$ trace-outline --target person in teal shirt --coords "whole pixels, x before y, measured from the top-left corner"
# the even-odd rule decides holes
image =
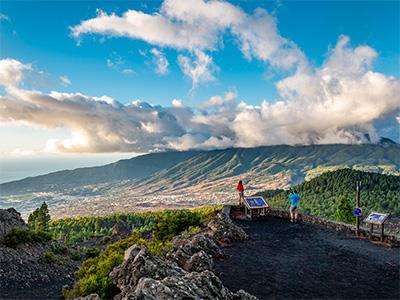
[[[300,196],[296,190],[295,190],[291,192],[288,197],[290,201],[290,212],[291,222],[297,222],[298,216],[298,208],[299,202],[301,197]]]

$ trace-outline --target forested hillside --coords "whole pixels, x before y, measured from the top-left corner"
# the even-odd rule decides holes
[[[338,199],[342,196],[348,197],[355,206],[356,181],[361,181],[361,206],[365,215],[370,211],[374,211],[391,213],[392,216],[400,216],[400,176],[385,175],[348,169],[339,170],[325,173],[311,180],[298,185],[294,187],[301,195],[300,211],[305,213],[333,219],[334,217]],[[270,190],[262,193],[273,207],[288,208],[289,204],[287,197],[288,191],[281,191],[275,196]]]

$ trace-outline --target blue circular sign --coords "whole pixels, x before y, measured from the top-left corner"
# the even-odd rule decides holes
[[[362,215],[362,209],[358,207],[356,208],[355,208],[353,212],[355,214],[353,215],[360,216]]]

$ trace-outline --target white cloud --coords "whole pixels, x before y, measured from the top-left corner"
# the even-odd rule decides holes
[[[151,54],[153,54],[153,58],[152,60],[156,67],[156,68],[155,72],[160,75],[164,75],[168,73],[169,62],[163,52],[155,48],[152,48],[150,51]]]
[[[10,20],[9,16],[6,15],[2,13],[0,13],[0,20],[10,21]]]
[[[20,85],[24,76],[24,72],[31,70],[31,64],[25,64],[12,58],[0,59],[0,85],[1,85],[7,88],[16,87]]]
[[[295,74],[289,76],[276,83],[279,95],[274,103],[263,101],[258,107],[244,102],[237,103],[235,92],[229,92],[222,96],[214,96],[200,105],[201,112],[184,105],[182,100],[174,99],[170,108],[154,105],[138,100],[125,105],[107,96],[96,97],[75,93],[65,93],[53,92],[49,94],[17,88],[22,79],[20,71],[7,72],[3,70],[20,70],[25,65],[15,60],[0,61],[1,80],[14,88],[8,88],[6,96],[0,96],[0,122],[22,122],[49,128],[67,128],[73,133],[70,138],[49,140],[46,147],[47,151],[60,152],[144,152],[174,148],[178,150],[223,148],[232,146],[243,147],[278,144],[358,143],[367,141],[366,135],[373,141],[377,141],[379,133],[391,128],[398,128],[400,112],[400,80],[374,71],[371,67],[377,51],[367,46],[350,47],[348,37],[342,36],[335,47],[329,52],[324,63],[318,68],[298,68]],[[190,64],[188,70],[194,70],[198,66]],[[199,74],[194,72],[193,78]]]
[[[60,76],[59,78],[61,82],[62,85],[67,86],[71,85],[72,83],[70,79],[67,76],[63,75],[65,76]]]
[[[306,67],[306,60],[302,52],[295,43],[282,37],[278,31],[276,18],[261,8],[256,9],[253,14],[246,13],[239,7],[224,1],[213,0],[209,1],[199,0],[165,0],[157,13],[149,14],[134,10],[128,10],[120,16],[113,13],[109,14],[99,10],[96,17],[83,21],[79,24],[70,28],[72,35],[78,40],[85,34],[95,34],[120,37],[126,37],[142,40],[152,45],[177,49],[180,53],[179,60],[183,72],[192,79],[193,87],[200,83],[214,80],[212,72],[201,67],[193,71],[190,57],[182,54],[183,50],[191,53],[191,57],[197,57],[197,62],[202,58],[212,61],[211,57],[205,52],[216,51],[222,47],[224,35],[231,34],[236,38],[238,45],[246,58],[250,60],[254,58],[265,62],[274,68],[287,70],[297,66]],[[161,74],[168,65],[159,55],[153,53],[158,59],[157,65],[162,67],[158,69]],[[204,75],[198,76],[194,74],[199,72]],[[204,80],[196,80],[202,76]],[[204,66],[204,62],[198,62]]]
[[[31,156],[37,154],[37,152],[33,150],[23,150],[19,148],[15,148],[10,154],[11,156],[16,157],[22,157]]]
[[[294,42],[288,40],[281,36],[278,31],[276,19],[265,10],[259,8],[255,10],[254,15],[247,15],[243,21],[234,25],[232,28],[233,33],[239,38],[241,49],[247,59],[255,58],[256,59],[267,62],[272,66],[281,69],[289,69],[295,66],[305,67],[306,62],[304,55]]]
[[[199,108],[204,109],[209,109],[214,108],[223,109],[232,107],[235,103],[235,100],[237,96],[235,92],[229,91],[231,92],[226,92],[224,96],[218,96],[220,95],[210,97],[207,101],[204,102],[199,105]]]
[[[203,52],[199,50],[195,50],[193,55],[189,56],[181,55],[178,56],[178,63],[184,75],[190,78],[192,82],[192,91],[200,84],[211,82],[216,80],[213,74],[217,69],[213,62],[212,58]]]
[[[113,36],[124,36],[136,39],[140,39],[152,44],[162,46],[168,46],[181,49],[186,49],[192,47],[198,47],[203,48],[209,46],[212,41],[203,34],[197,34],[194,36],[191,34],[195,28],[187,24],[177,24],[160,14],[147,14],[140,11],[130,10],[126,11],[122,16],[118,16],[113,13],[109,15],[99,9],[96,18],[83,21],[78,25],[71,28],[72,35],[77,39],[83,34],[91,33],[102,34]]]
[[[172,102],[172,107],[181,108],[185,107],[182,100],[178,99],[173,99]]]
[[[127,68],[128,69],[123,69],[121,72],[122,74],[127,75],[131,75],[135,74],[135,71],[133,69]]]
[[[131,75],[135,74],[135,71],[131,68],[125,68],[123,67],[127,64],[125,60],[119,55],[115,52],[114,51],[106,61],[107,68],[108,67],[124,75]]]

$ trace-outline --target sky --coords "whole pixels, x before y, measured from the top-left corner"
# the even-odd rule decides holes
[[[247,147],[278,144],[313,144],[377,142],[382,135],[400,142],[400,23],[400,1],[207,1],[203,0],[127,1],[4,1],[0,3],[0,140],[0,182],[60,169],[94,165],[153,151]]]

